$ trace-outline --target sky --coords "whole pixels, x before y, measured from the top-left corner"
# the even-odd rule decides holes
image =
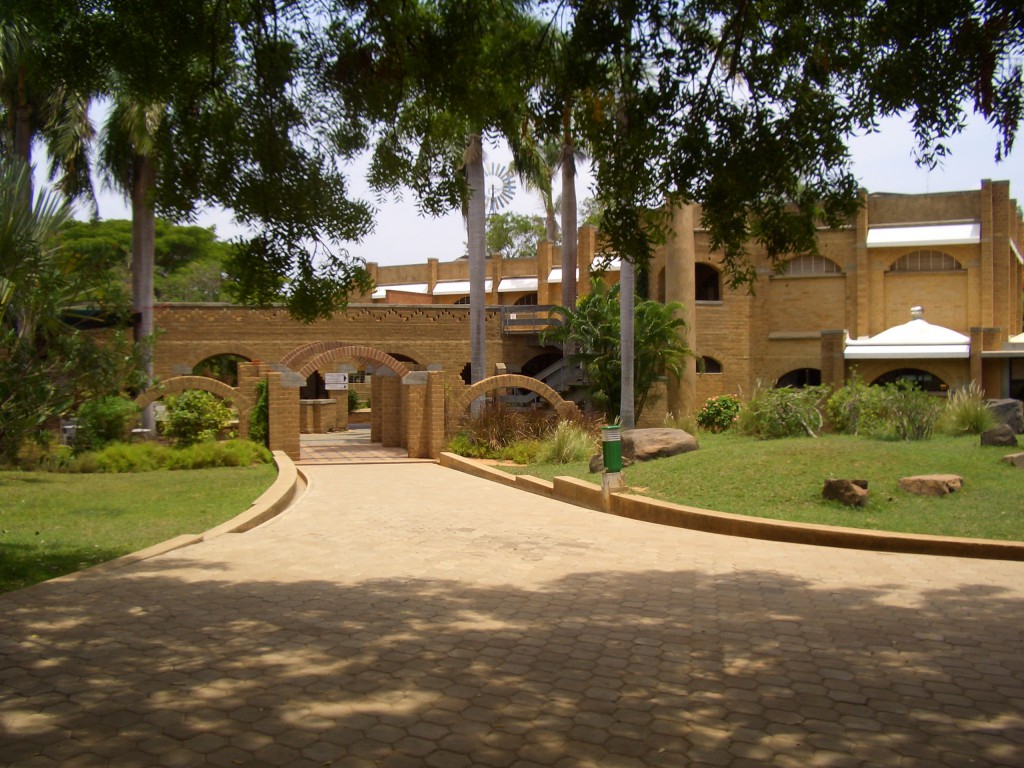
[[[979,119],[971,120],[964,132],[948,142],[952,152],[940,168],[930,171],[917,167],[913,161],[914,137],[907,123],[896,118],[881,122],[879,132],[865,137],[855,137],[850,142],[855,174],[860,184],[869,191],[911,194],[978,189],[982,179],[1010,180],[1012,196],[1024,201],[1024,131],[1011,157],[998,164],[994,160],[997,134]],[[455,260],[465,253],[465,224],[459,211],[437,219],[422,217],[417,211],[412,194],[408,193],[403,201],[389,200],[377,205],[376,231],[362,242],[345,244],[351,255],[382,266],[425,263],[429,257],[443,262]],[[214,227],[222,239],[245,233],[234,223],[229,212],[217,210],[201,213],[196,224]],[[518,183],[515,196],[505,210],[530,215],[543,215],[538,193],[525,190]],[[130,218],[130,210],[125,200],[115,193],[100,190],[99,201],[100,218]],[[347,171],[354,195],[373,202],[376,197],[362,179],[363,169],[357,166]],[[487,150],[486,163],[508,164],[511,155],[502,146]],[[591,176],[582,170],[577,182],[577,198],[581,201],[590,195]]]

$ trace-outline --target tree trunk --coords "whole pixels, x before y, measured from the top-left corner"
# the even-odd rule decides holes
[[[634,358],[635,322],[634,308],[635,300],[635,276],[634,265],[624,257],[621,262],[620,281],[620,341],[621,375],[620,425],[623,430],[635,428],[635,416],[634,412],[635,372]]]
[[[577,281],[576,274],[578,253],[577,228],[577,213],[575,183],[575,150],[568,121],[567,112],[564,123],[564,136],[561,166],[562,177],[561,200],[562,238],[561,252],[562,256],[562,305],[568,308],[574,308],[577,300]]]
[[[467,225],[470,289],[470,321],[471,383],[475,383],[486,377],[486,331],[485,316],[486,296],[485,289],[486,267],[486,223],[483,155],[480,134],[470,135],[466,155],[466,172],[470,195],[468,207]]]
[[[155,215],[151,197],[155,182],[155,168],[147,156],[135,156],[133,163],[133,173],[131,191],[132,217],[132,284],[134,331],[134,340],[137,346],[151,344],[154,329],[153,312],[154,296],[153,279],[155,255]],[[147,381],[151,382],[153,378],[152,350],[146,347],[143,355],[144,365]],[[152,406],[143,412],[143,428],[152,431],[155,427]]]

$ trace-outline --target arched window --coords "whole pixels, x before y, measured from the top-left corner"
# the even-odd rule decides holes
[[[821,384],[821,373],[820,369],[812,368],[802,368],[790,371],[778,379],[776,383],[776,388],[802,388],[808,386],[817,386]]]
[[[815,254],[798,256],[785,262],[781,274],[788,276],[800,276],[841,274],[842,271],[838,264],[825,257]]]
[[[943,252],[934,250],[918,250],[904,255],[895,261],[890,268],[890,272],[923,272],[954,271],[961,270],[962,266],[955,258]]]
[[[513,304],[517,306],[537,306],[537,293],[533,292],[525,295],[517,299]]]
[[[698,373],[711,374],[721,374],[723,371],[723,367],[720,361],[708,356],[701,356],[701,365],[698,369]]]
[[[900,381],[906,381],[927,392],[944,393],[948,390],[947,384],[938,377],[924,370],[911,368],[904,368],[888,372],[880,376],[872,382],[872,385],[883,385]]]
[[[695,301],[721,301],[720,278],[718,270],[706,263],[699,263],[695,265],[694,277],[695,281]]]
[[[453,304],[456,305],[467,305],[471,303],[471,299],[469,296],[465,296],[456,300]]]
[[[238,383],[238,363],[249,362],[247,358],[233,354],[222,354],[209,357],[198,363],[192,370],[192,374],[216,379],[234,388]]]

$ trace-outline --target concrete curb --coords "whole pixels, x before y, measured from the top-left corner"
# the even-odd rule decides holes
[[[552,483],[529,475],[514,475],[448,452],[440,454],[439,462],[441,466],[590,509],[646,522],[724,535],[763,540],[885,552],[1024,561],[1024,542],[932,536],[796,523],[724,513],[655,500],[622,492],[614,492],[605,497],[599,485],[568,477],[555,477]]]
[[[152,546],[96,565],[86,569],[61,576],[33,586],[59,581],[66,581],[120,569],[153,557],[229,533],[240,533],[251,529],[277,516],[291,505],[304,486],[304,481],[292,459],[283,451],[273,451],[273,457],[278,469],[278,476],[274,483],[243,512],[231,519],[201,534],[183,534]]]

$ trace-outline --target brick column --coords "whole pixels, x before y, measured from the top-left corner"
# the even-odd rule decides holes
[[[402,379],[402,400],[403,420],[405,428],[405,444],[411,458],[424,458],[429,456],[428,414],[426,414],[428,371],[416,371],[408,374]]]
[[[375,417],[379,409],[381,424],[380,442],[385,447],[396,447],[401,446],[403,442],[401,401],[402,397],[402,387],[401,382],[395,374],[385,368],[386,372],[379,372],[376,378],[380,379],[380,395],[379,400],[375,399],[373,406]]]
[[[381,367],[374,370],[371,380],[371,414],[370,418],[371,432],[371,442],[376,443],[382,443],[382,414],[383,392],[383,377],[387,375],[385,372],[386,368]]]
[[[424,415],[428,437],[425,457],[437,459],[442,451],[446,449],[446,426],[445,419],[446,415],[445,400],[444,373],[440,371],[428,371],[426,404]]]
[[[671,232],[665,247],[665,302],[679,302],[683,305],[682,316],[688,327],[684,332],[691,347],[695,344],[697,334],[695,304],[695,251],[693,206],[681,204],[672,210]],[[696,412],[696,359],[690,358],[685,361],[685,371],[681,381],[670,375],[668,379],[666,410],[678,419]]]
[[[282,373],[269,371],[265,374],[268,382],[269,426],[269,449],[283,451],[293,460],[298,461],[300,457],[300,436],[298,388],[284,384]]]
[[[822,384],[828,385],[835,389],[841,388],[845,384],[846,370],[844,353],[846,334],[846,330],[822,330],[821,335],[821,358],[820,365],[822,380]]]

